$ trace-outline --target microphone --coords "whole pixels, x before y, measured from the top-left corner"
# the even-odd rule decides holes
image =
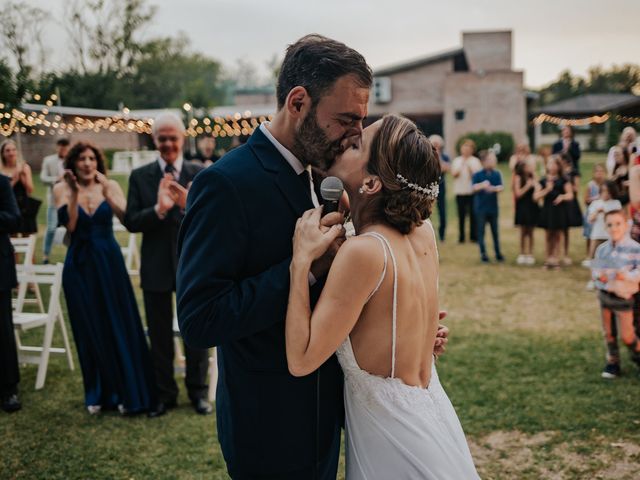
[[[344,188],[342,181],[339,178],[332,176],[327,177],[321,182],[320,191],[324,206],[323,213],[324,215],[338,211],[339,202],[343,194]]]

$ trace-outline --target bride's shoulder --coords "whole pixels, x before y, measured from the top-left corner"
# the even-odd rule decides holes
[[[380,243],[374,236],[354,236],[345,241],[338,251],[335,258],[332,270],[337,269],[343,270],[347,272],[356,273],[366,276],[373,272],[379,272],[383,266],[384,260],[384,252]]]

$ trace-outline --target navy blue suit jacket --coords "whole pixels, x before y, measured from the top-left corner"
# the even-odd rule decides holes
[[[233,150],[196,177],[191,188],[178,242],[179,260],[177,282],[178,320],[185,343],[197,348],[218,346],[219,377],[216,403],[218,436],[230,474],[275,474],[312,467],[327,455],[343,416],[342,373],[334,355],[318,371],[306,377],[296,378],[289,374],[286,359],[284,324],[289,290],[289,269],[295,223],[304,211],[313,207],[310,195],[291,167],[258,128],[246,144]],[[322,285],[322,280],[311,289],[312,303],[318,299]]]
[[[572,140],[569,147],[568,152],[572,159],[573,163],[574,171],[580,176],[579,160],[580,162],[581,152],[579,142]],[[564,147],[562,138],[553,144],[552,151],[553,154],[561,153]]]
[[[0,291],[9,291],[16,286],[17,282],[15,263],[14,250],[10,240],[9,234],[16,232],[19,228],[21,216],[13,192],[9,179],[0,173]]]

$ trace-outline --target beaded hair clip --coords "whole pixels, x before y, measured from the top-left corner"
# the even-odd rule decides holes
[[[434,182],[425,187],[409,182],[405,177],[398,173],[396,176],[400,183],[405,184],[407,187],[424,195],[428,198],[433,200],[437,198],[439,193],[439,186],[438,182]]]

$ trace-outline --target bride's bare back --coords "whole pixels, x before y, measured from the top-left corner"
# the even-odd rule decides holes
[[[426,387],[429,383],[433,358],[434,345],[439,322],[438,289],[438,254],[434,232],[430,223],[426,223],[404,236],[396,230],[382,225],[373,226],[367,229],[381,234],[388,240],[397,262],[397,319],[395,376],[409,385]],[[388,259],[386,273],[378,290],[366,304],[350,335],[355,356],[360,367],[370,373],[386,377],[391,377],[393,289],[393,263],[387,251]],[[379,275],[383,272],[384,254],[382,244],[376,237],[362,236],[352,240],[360,242],[362,247],[369,250],[372,261],[380,265]]]

